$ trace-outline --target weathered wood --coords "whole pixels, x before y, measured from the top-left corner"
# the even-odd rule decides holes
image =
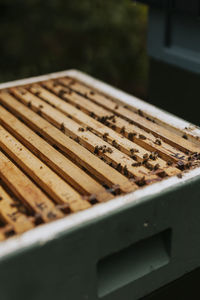
[[[4,190],[2,186],[0,186],[0,214],[3,220],[9,224],[13,227],[16,233],[21,233],[26,231],[34,227],[34,225],[26,215],[20,212],[17,205],[16,201],[14,201],[8,193]]]
[[[9,224],[5,224],[5,226],[1,227],[0,230],[0,241],[2,241],[9,237],[10,236],[14,235],[15,233],[13,226]]]
[[[38,215],[42,219],[46,222],[48,222],[63,216],[62,212],[57,209],[54,204],[26,175],[9,160],[1,151],[0,153],[0,176],[2,179],[17,198],[21,200],[24,205],[28,207]]]
[[[65,179],[68,179],[74,187],[81,191],[97,195],[97,200],[105,201],[114,197],[111,194],[106,192],[104,188],[89,176],[73,163],[53,148],[46,142],[11,114],[2,107],[0,107],[0,123],[19,140],[34,153],[41,159],[50,166],[60,175]],[[142,166],[137,168],[132,167],[133,160],[105,142],[99,138],[95,136],[95,140],[92,133],[86,131],[85,141],[94,147],[92,149],[93,153],[97,145],[100,147],[106,145],[112,153],[106,152],[104,153],[103,149],[98,151],[109,163],[111,162],[117,166],[120,162],[123,167],[127,166],[131,174],[139,177],[147,175],[148,170]],[[79,135],[80,133],[78,124],[77,127],[75,125],[74,131],[76,130]],[[151,177],[158,178],[155,176],[150,177],[146,179],[155,179]],[[82,135],[83,142],[84,140],[84,132]]]
[[[107,97],[97,92],[93,93],[90,88],[80,83],[69,78],[64,79],[66,86],[70,85],[72,89],[87,97],[96,103],[112,112],[116,113],[115,114],[133,122],[138,126],[144,129],[145,131],[150,132],[156,137],[158,137],[162,139],[166,142],[180,150],[184,152],[190,151],[193,152],[199,152],[200,148],[195,144],[183,138],[171,131],[161,126],[150,121],[129,109],[124,105],[118,104]]]
[[[62,85],[63,79],[61,78],[62,79],[58,79],[57,83],[55,86],[55,82],[52,80],[45,81],[41,83],[42,86],[53,92],[58,96],[66,100],[70,103],[79,108],[87,114],[93,112],[94,115],[99,117],[103,117],[107,116],[108,117],[112,117],[113,113],[107,110],[88,99],[81,95],[75,92],[69,88],[65,86]]]
[[[192,169],[199,166],[200,154],[198,144],[188,140],[185,134],[181,138],[181,132],[170,130],[170,126],[166,125],[160,121],[156,121],[146,113],[106,95],[72,78],[64,77],[0,90],[0,241],[12,236],[22,233],[44,222],[49,222],[68,214],[89,208],[96,203],[107,201],[114,198],[117,194],[133,192],[139,188],[163,180],[163,177],[176,175],[181,178],[183,171]]]
[[[4,233],[0,231],[0,241],[6,240],[4,239],[6,238]]]
[[[54,80],[49,80],[42,83],[43,86],[54,93],[61,98],[79,108],[86,113],[93,116],[98,119],[105,119],[109,127],[114,128],[118,132],[123,133],[127,137],[131,136],[135,143],[136,143],[143,147],[149,151],[157,151],[161,157],[167,161],[177,162],[178,160],[175,155],[177,154],[177,149],[168,144],[163,141],[161,145],[155,145],[155,138],[152,134],[147,132],[136,125],[132,124],[126,120],[114,115],[112,112],[107,110],[100,106],[96,103],[90,100],[70,89],[60,84],[65,84],[65,79],[60,78],[62,79],[58,79],[58,82],[55,87]],[[184,156],[185,154],[179,150],[179,155]],[[146,139],[140,139],[139,136],[144,136]]]
[[[26,148],[7,131],[0,125],[0,146],[28,175],[51,197],[58,203],[64,204],[68,204],[71,211],[73,212],[84,209],[91,207],[88,201],[83,200],[80,194],[75,191],[72,187],[65,182],[56,174]]]
[[[92,131],[101,137],[104,137],[104,135],[107,135],[107,142],[115,146],[114,140],[123,152],[128,155],[131,155],[131,149],[136,149],[135,156],[139,161],[143,161],[145,155],[151,156],[151,152],[148,151],[131,141],[125,138],[121,135],[113,130],[109,128],[85,114],[81,111],[73,106],[63,101],[55,95],[42,88],[38,85],[34,85],[29,89],[34,93],[39,93],[40,97],[63,113],[70,117],[77,122],[81,123],[81,125],[91,128],[91,132]],[[152,160],[148,161],[149,165],[153,167],[158,164],[163,168],[168,175],[175,175],[181,172],[180,170],[171,167],[169,168],[163,160],[158,157],[156,161]],[[72,121],[68,119],[68,124],[66,124],[66,128],[71,128],[72,131],[75,125]],[[49,110],[49,106],[40,103],[40,107],[42,104],[43,110]],[[55,109],[53,115],[54,113],[55,119],[57,115],[61,117]]]
[[[66,117],[58,111],[39,99],[32,96],[27,92],[23,97],[24,100],[28,95],[30,100],[31,98],[32,108],[36,106],[36,112],[40,108],[42,108],[41,113],[46,115],[48,119],[56,126],[61,129],[61,123],[63,127],[65,132],[65,133],[75,139],[78,137],[79,142],[85,147],[92,152],[95,152],[96,147],[100,148],[102,146],[106,146],[105,152],[103,152],[103,149],[99,151],[100,155],[106,159],[110,163],[111,161],[116,168],[119,163],[122,167],[122,172],[125,167],[125,174],[128,167],[127,171],[135,177],[141,177],[145,176],[145,180],[149,180],[149,182],[153,182],[159,179],[153,174],[148,174],[149,170],[142,166],[135,168],[131,165],[135,162],[129,157],[115,148],[110,146],[108,143],[87,130],[87,131],[80,127],[80,125],[72,120]],[[112,153],[106,152],[106,148],[112,151]],[[46,91],[40,95],[46,94]],[[141,155],[141,161],[143,158]],[[40,89],[38,87],[37,91]]]
[[[84,167],[97,178],[102,182],[106,184],[111,187],[114,185],[119,185],[120,190],[123,192],[130,192],[136,189],[138,187],[133,183],[128,181],[126,177],[123,176],[84,148],[65,135],[60,131],[53,126],[48,122],[23,105],[8,93],[4,91],[0,93],[1,102],[27,123],[36,131],[40,132],[47,140],[54,144],[58,147],[65,153],[70,156],[73,160],[80,164]],[[12,89],[12,91],[24,104],[29,105],[31,100],[34,96],[29,93],[23,95],[16,89]],[[33,110],[38,111],[38,107],[42,105],[41,103],[46,104],[42,101],[38,103],[35,101],[40,101],[36,96],[34,101],[31,106]],[[45,114],[43,108],[40,107],[41,114],[49,120],[49,116]],[[64,120],[60,120],[59,124],[54,122],[57,127],[61,128]],[[51,111],[53,107],[49,107]],[[54,111],[51,112],[54,114]]]
[[[2,107],[0,105],[0,123],[20,141],[32,152],[39,158],[45,162],[49,166],[65,180],[69,183],[76,189],[84,194],[90,195],[94,195],[98,201],[106,201],[114,197],[109,193],[107,193],[105,189],[85,172],[56,150],[43,139],[36,134],[30,129],[10,113]]]

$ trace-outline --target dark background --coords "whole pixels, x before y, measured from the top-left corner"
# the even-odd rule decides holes
[[[122,0],[118,1],[110,0],[86,0],[82,1],[78,0],[69,1],[65,0],[50,0],[46,1],[38,0],[0,0],[0,82],[8,81],[73,68],[78,69],[143,98],[146,98],[148,62],[146,50],[147,9],[143,6],[136,4],[130,0]]]

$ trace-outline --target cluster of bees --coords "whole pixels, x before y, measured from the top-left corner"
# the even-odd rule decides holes
[[[152,171],[156,171],[160,168],[159,164],[152,165],[149,161],[152,160],[156,160],[158,156],[158,152],[153,152],[150,154],[146,153],[141,161],[137,161],[137,157],[135,153],[139,152],[138,149],[130,148],[131,158],[135,160],[132,164],[133,167],[138,167],[143,165]],[[180,170],[184,170],[188,169],[192,166],[194,161],[200,160],[200,153],[194,153],[189,155],[186,162],[178,157],[179,159],[177,163],[176,162],[176,167],[180,169]],[[116,117],[114,114],[107,116],[98,117],[94,112],[90,112],[90,116],[96,119],[105,125],[110,127],[114,130],[116,130]],[[105,153],[112,153],[113,149],[110,147],[105,145],[101,146],[97,145],[94,150],[94,153],[98,155],[100,152]],[[127,132],[127,136],[129,140],[133,141],[135,137],[141,140],[147,140],[146,136],[142,134],[138,134],[135,132]],[[120,172],[129,177],[129,173],[126,164],[124,167],[119,163],[116,168]],[[111,141],[112,146],[119,150],[120,150],[120,146],[115,139]],[[145,116],[141,110],[138,110],[138,114],[146,119],[155,123],[155,121],[150,119],[150,118]],[[123,135],[125,135],[127,131],[125,126],[122,126],[118,131]],[[162,145],[162,140],[158,138],[155,138],[154,144],[160,146]],[[108,142],[109,133],[105,132],[102,137],[103,137],[104,141]],[[81,126],[78,130],[82,132],[92,129],[88,127],[86,128],[82,127]],[[165,163],[169,166],[173,165],[173,160],[169,160]],[[187,135],[183,134],[183,139],[188,139]],[[120,106],[116,103],[115,109],[117,110]],[[66,93],[65,89],[64,91],[60,90],[61,93]],[[133,121],[129,121],[130,124],[133,124]],[[91,95],[95,94],[91,90]],[[77,138],[77,142],[79,142],[79,138]],[[62,130],[62,124],[61,127]]]

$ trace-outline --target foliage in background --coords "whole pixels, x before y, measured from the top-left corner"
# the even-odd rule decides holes
[[[57,0],[30,0],[26,1],[18,0],[0,0],[0,82],[63,70],[73,68],[79,69],[132,93],[145,98],[147,77],[146,34],[146,17],[147,13],[144,6],[135,5],[131,0],[122,0],[118,1],[110,0],[75,0],[71,1]]]

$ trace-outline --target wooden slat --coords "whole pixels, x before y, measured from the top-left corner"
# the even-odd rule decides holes
[[[34,225],[26,215],[21,213],[17,207],[15,202],[8,193],[4,190],[2,186],[0,186],[0,214],[3,219],[9,224],[13,227],[16,233],[21,233],[26,231],[34,227]]]
[[[107,110],[88,99],[70,89],[69,87],[63,86],[65,82],[64,83],[62,78],[57,80],[56,85],[54,80],[50,80],[42,82],[41,85],[46,88],[55,93],[61,98],[63,98],[82,110],[86,113],[91,113],[92,111],[94,115],[100,117],[105,117],[105,116],[109,117],[113,116],[113,113]]]
[[[62,176],[64,179],[69,178],[74,181],[74,187],[88,193],[97,195],[97,199],[101,201],[105,201],[109,199],[113,198],[111,194],[106,192],[104,188],[74,164],[67,160],[67,166],[65,157],[53,148],[46,142],[26,126],[10,113],[0,106],[0,123],[9,131],[19,140],[33,152],[43,160]],[[74,128],[74,132],[77,132],[77,135],[80,135],[80,142],[84,143],[82,144],[89,143],[87,148],[92,148],[89,146],[93,146],[92,151],[93,153],[96,146],[106,146],[114,152],[110,153],[104,153],[103,149],[98,151],[101,153],[101,157],[104,157],[109,163],[112,162],[116,167],[120,162],[123,168],[126,164],[128,170],[132,175],[140,177],[147,176],[147,180],[152,180],[157,178],[157,176],[151,176],[147,174],[147,169],[141,166],[137,168],[132,167],[133,160],[105,142],[101,139],[95,136],[89,132],[82,133],[82,138],[79,129],[79,125],[75,124]]]
[[[118,185],[122,192],[130,192],[138,188],[134,183],[128,181],[126,177],[122,175],[106,164],[97,157],[92,154],[83,147],[69,138],[60,131],[53,126],[48,122],[23,105],[8,93],[3,90],[0,95],[1,102],[8,108],[18,116],[23,119],[24,122],[28,123],[31,128],[36,131],[40,132],[47,140],[61,149],[65,153],[71,157],[76,162],[84,167],[97,178],[109,186]],[[25,96],[20,94],[17,89],[13,89],[21,98],[19,97],[24,104],[30,105],[30,99],[27,94],[25,98],[21,96]],[[32,109],[38,110],[37,106],[32,105]],[[59,127],[61,127],[61,121]]]
[[[119,116],[124,117],[124,118],[134,122],[136,125],[144,129],[145,131],[150,132],[155,136],[161,138],[166,142],[180,150],[184,152],[188,151],[195,152],[199,152],[200,148],[195,144],[181,137],[161,126],[150,121],[134,112],[120,104],[116,104],[115,102],[101,94],[96,92],[95,93],[91,92],[91,89],[73,80],[73,81],[69,78],[65,78],[65,83],[68,87],[69,83],[72,89],[78,92],[83,95],[85,95],[90,99],[96,103],[112,112],[113,112]]]
[[[8,236],[8,233],[12,232],[15,233],[14,230],[13,226],[9,224],[4,225],[6,226],[0,228],[0,241],[1,241],[5,240]]]
[[[178,158],[176,158],[177,153],[177,149],[166,143],[162,140],[162,145],[155,145],[155,137],[150,133],[148,133],[142,129],[117,116],[113,118],[113,113],[105,109],[88,99],[73,91],[66,87],[64,87],[60,84],[65,84],[65,79],[60,78],[55,86],[54,80],[49,80],[41,83],[43,86],[53,92],[58,96],[64,99],[68,102],[79,108],[86,113],[95,117],[93,118],[106,118],[106,122],[108,123],[110,127],[114,127],[117,132],[122,132],[127,137],[129,137],[129,134],[132,134],[133,141],[143,147],[149,151],[158,152],[160,157],[168,161],[178,162]],[[139,135],[145,136],[145,140],[139,139]],[[181,157],[185,155],[183,152],[179,151],[179,156]]]
[[[158,180],[157,176],[153,174],[148,174],[149,170],[141,166],[136,168],[132,167],[133,160],[131,160],[128,156],[111,146],[103,140],[92,133],[88,131],[83,132],[78,129],[80,129],[80,125],[72,120],[66,117],[62,114],[38,98],[26,92],[26,94],[22,96],[24,100],[26,98],[32,101],[32,108],[36,107],[36,112],[42,105],[42,114],[46,116],[51,122],[59,128],[60,128],[63,123],[65,127],[65,133],[74,138],[75,139],[78,137],[80,143],[92,152],[95,152],[95,147],[99,146],[104,146],[104,145],[112,150],[112,154],[107,152],[103,153],[103,151],[99,151],[104,158],[109,162],[113,162],[116,167],[119,163],[123,167],[127,168],[129,173],[136,177],[140,177],[138,180],[145,175],[145,180],[148,180],[150,182],[154,182]],[[166,163],[165,166],[166,169]]]
[[[77,122],[78,122],[85,126],[92,128],[91,131],[93,131],[101,137],[107,134],[107,143],[108,141],[111,145],[115,139],[120,147],[120,150],[124,152],[125,154],[130,155],[130,150],[134,148],[139,151],[134,154],[139,161],[143,161],[144,154],[150,156],[151,152],[144,149],[138,145],[123,137],[123,136],[90,117],[84,113],[73,106],[63,101],[55,95],[42,88],[38,85],[34,85],[29,89],[34,93],[39,93],[40,97],[52,105],[65,114],[70,117]],[[163,170],[165,168],[166,173],[171,176],[180,173],[180,170],[173,168],[169,168],[166,164],[166,162],[159,158],[158,157],[156,161],[148,161],[148,163],[153,167],[157,164],[159,164]],[[43,113],[45,109],[49,111],[50,110],[48,105],[44,105],[41,101],[39,105],[44,107],[42,108]],[[66,128],[72,128],[76,125],[72,124],[70,127],[71,120],[68,119],[68,124],[66,124]],[[58,113],[55,109],[52,114],[55,118]],[[34,97],[34,104],[36,100]]]
[[[140,187],[161,181],[163,177],[177,175],[181,177],[182,170],[191,169],[197,166],[200,154],[198,144],[192,142],[185,139],[164,124],[157,123],[143,112],[103,94],[74,79],[66,77],[0,90],[0,220],[0,241],[17,234],[27,231],[43,222],[49,222],[62,217],[68,213],[86,209],[98,202],[104,202],[114,198],[117,193],[127,193],[135,191]]]
[[[71,211],[73,212],[84,209],[91,207],[88,201],[83,200],[81,196],[69,185],[65,182],[56,174],[48,167],[43,163],[34,155],[18,141],[7,131],[0,125],[0,146],[20,167],[48,194],[57,202],[63,204],[68,204]]]
[[[133,136],[133,140],[138,144],[148,150],[148,151],[157,152],[162,159],[168,162],[169,161],[174,162],[172,163],[176,163],[180,160],[176,156],[183,157],[183,160],[186,160],[186,156],[185,153],[175,148],[161,140],[160,139],[161,145],[157,144],[156,145],[156,140],[154,136],[150,133],[148,133],[142,129],[136,126],[121,118],[116,117],[115,122],[111,121],[113,120],[108,121],[111,125],[111,126],[115,125],[116,131],[120,132],[124,127],[124,135],[128,138],[130,134],[135,134],[137,135]],[[142,136],[146,138],[144,140],[139,137]]]
[[[42,191],[34,184],[32,182],[27,176],[25,176],[23,172],[19,169],[0,151],[0,176],[2,179],[17,198],[21,200],[24,204],[32,209],[36,213],[46,222],[52,221],[54,219],[59,218],[63,216],[62,212],[56,209],[56,208],[52,201],[50,201]]]
[[[44,103],[40,99],[36,99],[27,92],[25,97],[29,96],[32,100],[32,107],[37,105],[37,109],[43,105],[42,111],[45,113],[45,108],[47,108],[49,113],[52,113],[47,115],[49,119],[51,114],[52,117],[51,119],[58,128],[64,121],[65,127],[65,133],[74,138],[79,138],[79,142],[93,153],[95,151],[95,147],[99,146],[105,146],[110,149],[113,153],[105,152],[98,150],[102,157],[103,157],[110,163],[111,161],[115,167],[119,164],[123,167],[127,167],[129,173],[136,177],[141,177],[145,176],[145,179],[151,182],[158,180],[157,176],[152,174],[148,174],[149,170],[142,166],[136,168],[132,167],[134,161],[130,159],[130,157],[119,151],[107,143],[103,140],[92,133],[88,131],[84,132],[80,131],[80,125],[72,120],[67,118]]]
[[[3,232],[0,231],[0,241],[1,241],[5,240],[5,236]]]
[[[30,129],[10,113],[1,106],[0,107],[0,123],[10,132],[36,155],[41,159],[48,165],[57,173],[64,179],[68,181],[74,188],[85,194],[91,195],[95,196],[98,201],[106,201],[113,198],[111,194],[106,192],[104,188],[92,178],[68,159],[56,150],[43,139],[36,134]]]

